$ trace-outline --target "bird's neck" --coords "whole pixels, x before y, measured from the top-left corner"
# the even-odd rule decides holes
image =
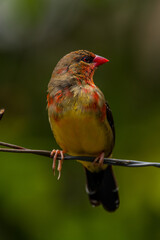
[[[68,69],[68,73],[77,79],[77,83],[78,85],[82,84],[80,85],[90,84],[94,84],[93,80],[93,76],[95,71],[95,67],[92,67],[85,65],[76,66],[78,65],[71,65],[73,66]]]
[[[62,91],[67,88],[73,88],[77,86],[82,87],[89,86],[87,85],[95,86],[93,81],[94,69],[86,68],[79,70],[76,67],[76,72],[74,68],[70,68],[69,70],[65,72],[60,74],[55,74],[55,72],[53,72],[52,77],[48,85],[48,92],[51,93],[52,93],[53,97],[59,90],[63,90]]]

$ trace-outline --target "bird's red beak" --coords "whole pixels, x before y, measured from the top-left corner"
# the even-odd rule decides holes
[[[109,60],[103,57],[96,55],[93,61],[94,62],[96,67],[97,67],[109,61]]]

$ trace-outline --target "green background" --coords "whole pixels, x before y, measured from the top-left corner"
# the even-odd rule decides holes
[[[114,117],[116,132],[116,143],[114,151],[114,158],[131,159],[160,162],[159,135],[160,131],[160,2],[155,0],[138,1],[116,0],[65,0],[0,0],[0,108],[4,107],[6,111],[4,116],[0,123],[0,141],[12,143],[35,149],[43,149],[50,150],[58,147],[55,142],[50,129],[46,108],[46,96],[47,86],[53,69],[58,60],[64,55],[73,50],[84,49],[92,51],[97,54],[107,58],[111,61],[99,68],[95,73],[94,80],[103,92],[110,105]],[[43,157],[21,154],[0,153],[0,239],[5,240],[12,239],[57,240],[61,239],[66,240],[110,239],[119,240],[160,239],[160,168],[132,168],[114,167],[119,186],[121,203],[119,209],[114,213],[107,213],[102,207],[92,208],[89,203],[84,187],[85,179],[83,168],[79,163],[72,161],[64,163],[61,178],[58,182],[52,173],[52,160]]]

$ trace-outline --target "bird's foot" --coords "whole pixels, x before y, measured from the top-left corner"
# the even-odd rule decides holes
[[[60,150],[55,150],[54,148],[51,152],[51,157],[53,157],[53,162],[52,167],[54,175],[55,175],[56,163],[56,161],[59,154],[61,158],[61,159],[58,160],[58,165],[57,169],[59,173],[58,176],[57,180],[58,179],[59,180],[61,175],[62,163],[63,163],[64,155],[64,151]]]
[[[105,153],[103,152],[97,156],[93,162],[93,164],[97,164],[101,167],[103,165]]]

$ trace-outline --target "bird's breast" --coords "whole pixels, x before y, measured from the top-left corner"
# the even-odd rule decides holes
[[[48,111],[51,127],[57,142],[63,150],[72,155],[86,155],[96,156],[103,151],[109,154],[111,152],[113,145],[113,136],[112,131],[106,119],[105,104],[105,100],[103,95],[99,90],[92,88],[93,89],[88,88],[75,89],[71,91],[67,91],[66,93],[59,92],[54,98],[48,97]]]

